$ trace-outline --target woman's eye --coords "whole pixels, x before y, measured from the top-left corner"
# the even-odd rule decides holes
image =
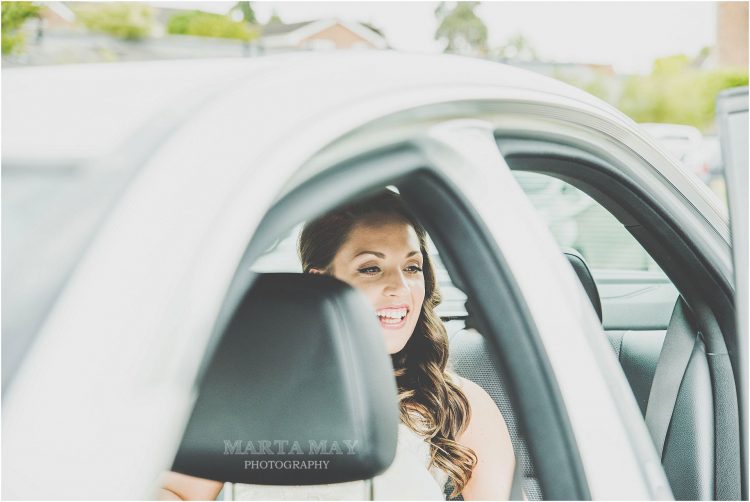
[[[418,273],[422,272],[422,268],[420,266],[416,265],[411,265],[407,267],[406,268],[405,270],[410,273]]]
[[[370,267],[366,267],[358,269],[359,274],[360,273],[372,275],[377,273],[380,272],[380,268],[376,266],[368,266]]]

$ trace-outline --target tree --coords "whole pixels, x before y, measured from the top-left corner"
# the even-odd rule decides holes
[[[199,11],[191,11],[178,13],[172,16],[169,20],[167,26],[167,32],[171,34],[236,39],[247,41],[257,38],[260,32],[243,21],[234,21],[227,16]]]
[[[278,13],[276,9],[272,9],[271,15],[266,25],[280,25],[284,24]]]
[[[657,76],[661,76],[678,75],[689,70],[691,64],[691,60],[685,53],[676,55],[659,58],[654,61],[652,68],[652,75]]]
[[[78,18],[85,27],[91,30],[127,40],[140,40],[150,35],[153,27],[154,12],[152,7],[146,4],[134,2],[114,2],[110,3],[91,3],[71,4]]]
[[[688,56],[676,55],[655,60],[651,75],[629,77],[626,81],[618,105],[621,110],[638,122],[674,123],[692,125],[705,130],[713,126],[715,119],[715,104],[717,95],[721,90],[748,84],[748,74],[746,70],[725,70],[699,71]]]
[[[238,1],[235,5],[230,11],[239,11],[242,15],[242,20],[246,23],[255,25],[257,22],[255,14],[249,1]]]
[[[508,39],[505,44],[498,48],[497,52],[499,57],[506,60],[525,61],[536,61],[538,58],[536,51],[530,42],[521,34],[516,34]]]
[[[3,1],[2,4],[2,19],[1,23],[2,31],[2,54],[10,54],[18,52],[22,50],[25,41],[22,33],[18,33],[18,29],[29,19],[38,18],[40,8],[31,2]]]
[[[441,2],[435,12],[439,25],[435,34],[435,39],[446,42],[445,52],[465,54],[475,54],[485,55],[487,51],[487,27],[474,11],[481,3],[476,1],[455,2],[450,9],[446,2]]]

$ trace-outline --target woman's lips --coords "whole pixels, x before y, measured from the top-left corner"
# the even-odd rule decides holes
[[[376,310],[380,324],[383,329],[390,330],[396,330],[401,328],[405,325],[409,315],[409,308],[405,305],[400,305],[396,306],[392,306]]]

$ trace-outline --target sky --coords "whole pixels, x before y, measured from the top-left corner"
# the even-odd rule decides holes
[[[716,20],[715,2],[532,2],[484,1],[476,10],[487,26],[490,47],[502,45],[510,36],[521,34],[530,42],[541,59],[558,62],[611,64],[618,73],[648,73],[655,58],[681,53],[693,56],[703,47],[715,44]],[[285,24],[331,17],[347,21],[362,21],[371,23],[382,30],[391,46],[396,49],[415,52],[440,52],[444,46],[433,37],[438,24],[434,12],[438,2],[259,2],[251,2],[259,22],[267,21],[274,9]],[[224,13],[232,6],[233,2],[151,2],[152,4],[196,8]]]

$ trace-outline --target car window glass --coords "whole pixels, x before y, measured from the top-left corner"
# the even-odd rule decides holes
[[[648,329],[659,330],[666,328],[677,297],[677,289],[645,250],[617,219],[611,213],[585,193],[566,182],[550,176],[531,172],[513,172],[516,179],[535,207],[562,249],[572,249],[580,253],[588,265],[597,287],[602,306],[604,330]]]
[[[575,249],[582,255],[592,270],[645,271],[663,275],[661,269],[635,239],[615,217],[584,192],[563,181],[553,177],[537,173],[515,171],[514,176],[550,230],[561,248]]]

